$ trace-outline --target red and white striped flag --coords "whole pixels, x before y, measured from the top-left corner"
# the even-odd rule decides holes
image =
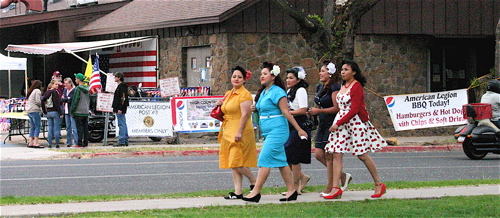
[[[156,40],[148,40],[119,46],[102,50],[102,57],[101,66],[105,71],[110,73],[121,72],[124,74],[124,79],[128,86],[134,85],[137,86],[142,82],[142,87],[151,88],[157,88],[157,70],[156,72],[157,63]]]
[[[99,57],[96,53],[96,58],[95,58],[92,70],[92,74],[90,78],[89,83],[90,94],[101,92],[102,88],[100,76],[99,63]]]

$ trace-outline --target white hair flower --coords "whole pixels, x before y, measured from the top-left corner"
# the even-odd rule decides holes
[[[335,64],[334,64],[331,62],[327,65],[328,73],[332,75],[335,74],[336,70]]]
[[[307,74],[304,69],[303,67],[299,66],[298,67],[294,67],[298,69],[298,79],[300,79],[304,80]]]
[[[278,65],[274,65],[272,70],[270,72],[272,75],[277,76],[279,75],[280,71],[280,67]]]

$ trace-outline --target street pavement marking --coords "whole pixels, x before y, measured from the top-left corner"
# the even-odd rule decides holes
[[[57,177],[48,177],[26,178],[2,179],[0,181],[18,181],[41,180],[47,180],[70,179],[74,179],[97,178],[109,178],[128,177],[165,176],[191,175],[212,174],[231,174],[231,171],[226,171],[208,172],[204,171],[202,172],[194,172],[188,173],[184,172],[180,173],[167,173],[149,174],[145,174],[113,175],[109,175],[89,176],[91,175],[83,176]],[[446,169],[467,168],[498,168],[498,166],[450,166],[446,167],[440,166],[435,167],[378,167],[378,169],[438,169]],[[361,167],[357,168],[346,168],[345,171],[360,170],[366,170],[366,167]],[[307,171],[325,171],[325,169],[307,169]]]
[[[220,161],[218,160],[205,160],[203,161],[171,161],[161,162],[163,161],[151,162],[117,163],[99,163],[77,164],[66,164],[62,165],[58,164],[33,165],[11,166],[4,166],[0,165],[0,168],[23,168],[44,167],[55,167],[53,166],[61,167],[84,166],[99,166],[103,165],[107,166],[112,165],[135,165],[142,164],[140,165],[153,164],[167,164],[190,163],[215,163]],[[417,156],[420,158],[466,158],[465,155],[461,156],[460,154],[456,156]],[[372,159],[407,159],[409,156],[395,156],[377,157],[371,156]],[[345,155],[343,159],[350,158],[355,158],[357,157],[349,155],[349,156]],[[315,161],[315,157],[311,157],[312,160]]]
[[[182,161],[162,162],[148,162],[128,163],[98,163],[78,164],[68,164],[60,165],[62,164],[41,165],[32,165],[12,166],[0,166],[0,168],[24,168],[43,167],[55,167],[53,166],[62,167],[83,166],[99,166],[120,165],[135,165],[142,164],[140,165],[153,164],[168,164],[189,163],[203,163],[220,162],[217,160],[212,160],[208,161]]]

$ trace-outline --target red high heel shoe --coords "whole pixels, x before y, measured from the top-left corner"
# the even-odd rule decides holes
[[[343,192],[340,187],[334,187],[331,189],[338,189],[338,190],[335,194],[331,195],[323,195],[323,198],[326,199],[340,199],[343,193]]]
[[[384,194],[386,193],[386,188],[385,184],[381,183],[380,183],[375,186],[381,186],[381,192],[378,194],[371,195],[372,198],[379,198]]]

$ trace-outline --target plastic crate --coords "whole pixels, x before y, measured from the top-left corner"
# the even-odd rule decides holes
[[[475,120],[488,119],[492,117],[492,108],[491,104],[485,103],[470,103],[472,104],[467,104],[463,105],[463,111],[462,109],[464,119],[472,118]]]

